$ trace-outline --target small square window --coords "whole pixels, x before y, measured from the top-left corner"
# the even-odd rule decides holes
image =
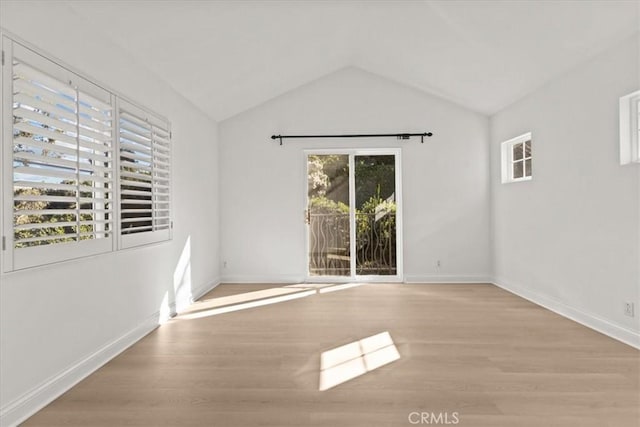
[[[527,133],[502,143],[502,183],[530,180],[532,177],[532,160],[531,137],[531,133]]]

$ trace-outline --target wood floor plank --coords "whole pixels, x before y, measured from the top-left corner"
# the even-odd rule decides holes
[[[449,285],[370,284],[321,294],[318,286],[305,297],[223,313],[215,310],[229,307],[229,302],[243,304],[243,294],[285,286],[276,284],[220,285],[185,313],[157,329],[25,422],[24,426],[243,426],[411,426],[410,414],[455,415],[459,426],[639,427],[640,421],[640,352],[489,284]],[[322,392],[319,390],[321,353],[384,332],[388,332],[401,358]],[[246,299],[271,302],[268,297],[290,296],[288,289],[249,294]]]

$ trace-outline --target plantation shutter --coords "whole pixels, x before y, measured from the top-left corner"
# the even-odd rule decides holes
[[[113,246],[113,181],[113,118],[112,97],[109,93],[52,62],[15,43],[11,62],[13,125],[12,129],[13,197],[13,268],[18,269],[71,257],[110,251]],[[61,244],[65,245],[64,251],[53,247]]]
[[[164,120],[148,113],[124,101],[119,102],[119,163],[120,185],[120,223],[121,247],[128,247],[171,239],[171,210],[170,159],[171,153],[169,124]]]

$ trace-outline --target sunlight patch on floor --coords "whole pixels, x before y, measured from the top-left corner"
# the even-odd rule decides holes
[[[214,298],[196,302],[184,311],[181,314],[232,305],[245,303],[258,300],[278,297],[283,295],[292,294],[300,292],[307,288],[290,288],[276,287],[267,289],[222,297]]]
[[[307,290],[309,291],[297,292],[280,296],[231,305],[202,311],[198,311],[186,314],[181,314],[177,320],[189,320],[212,316],[246,309],[256,307],[268,305],[305,297],[316,294],[316,290]]]
[[[326,351],[321,354],[319,391],[324,391],[400,359],[400,355],[389,333],[387,331]]]
[[[196,302],[180,313],[174,320],[186,320],[202,318],[276,303],[292,300],[323,293],[342,290],[364,285],[364,283],[354,283],[340,284],[328,283],[324,284],[310,283],[300,283],[298,284],[288,285],[222,297],[214,298]]]
[[[352,288],[362,286],[366,284],[364,283],[347,283],[345,284],[340,284],[323,287],[318,290],[319,293],[324,293],[337,291]]]

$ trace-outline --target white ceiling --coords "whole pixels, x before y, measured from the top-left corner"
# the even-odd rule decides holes
[[[358,67],[445,98],[485,114],[492,114],[562,73],[640,30],[640,1],[335,1],[85,1],[68,1],[75,11],[123,48],[133,53],[150,69],[215,120],[223,120],[297,87],[344,67]]]

